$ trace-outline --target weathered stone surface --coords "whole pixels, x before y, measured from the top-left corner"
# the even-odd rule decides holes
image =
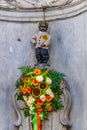
[[[66,5],[67,3],[71,3],[72,1],[76,1],[74,0],[1,0],[0,3],[1,8],[2,7],[6,7],[6,4],[8,8],[8,5],[15,6],[13,7],[26,8],[35,8],[36,7],[37,8],[45,6],[57,6]],[[79,1],[81,0],[77,0]]]
[[[79,14],[87,10],[87,0],[32,0],[34,1],[30,0],[1,0],[0,3],[0,20],[9,21],[23,22],[34,21],[42,21],[43,19],[43,6],[46,6],[47,7],[46,12],[46,20],[50,21],[51,20],[62,19],[67,18],[78,15]]]
[[[87,96],[86,92],[87,88],[87,57],[87,43],[86,45],[87,39],[87,14],[86,12],[78,16],[63,20],[51,22],[49,22],[49,30],[48,30],[52,38],[52,43],[50,47],[50,63],[52,66],[52,68],[58,71],[62,72],[66,74],[66,79],[70,85],[70,89],[72,98],[72,107],[71,114],[70,119],[71,117],[72,126],[70,130],[87,130],[87,125],[86,121],[87,117],[87,104],[86,102]],[[38,22],[34,23],[18,23],[6,22],[0,21],[0,104],[1,102],[0,111],[0,130],[16,130],[18,129],[13,126],[13,120],[14,122],[16,118],[12,104],[12,93],[14,92],[16,79],[17,80],[19,78],[20,74],[17,68],[23,65],[33,65],[33,64],[35,60],[34,55],[34,50],[33,46],[29,43],[30,40],[32,35],[37,31]],[[57,124],[56,117],[54,113],[53,116],[51,114],[50,121],[52,117],[54,119],[53,123],[49,122],[49,123],[44,122],[49,126],[52,124],[52,128],[54,128],[54,130],[58,130],[58,126],[57,128],[55,124]],[[45,130],[46,126],[44,126]]]

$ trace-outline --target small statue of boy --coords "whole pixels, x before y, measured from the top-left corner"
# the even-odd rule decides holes
[[[39,28],[39,32],[32,37],[31,42],[34,46],[35,44],[35,53],[37,61],[37,64],[36,65],[42,64],[43,66],[43,64],[47,66],[48,65],[50,64],[48,64],[49,58],[49,52],[48,51],[50,43],[51,38],[49,34],[46,32],[48,28],[48,23],[44,21],[42,21],[41,23],[40,21],[38,28]]]

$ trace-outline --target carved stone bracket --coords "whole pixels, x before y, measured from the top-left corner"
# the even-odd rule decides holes
[[[64,98],[64,101],[63,99],[64,104],[64,108],[60,111],[60,121],[63,126],[65,126],[70,127],[71,125],[71,123],[69,119],[69,115],[71,106],[71,98],[70,89],[68,84],[66,80],[62,80],[61,84],[61,88],[63,88],[63,92],[64,96],[63,94]]]
[[[35,21],[39,21],[43,20],[43,14],[42,7],[45,6],[47,7],[46,12],[46,20],[50,20],[61,19],[72,17],[81,13],[82,12],[86,11],[87,9],[87,0],[0,0],[0,20],[10,21],[21,22]]]
[[[63,97],[64,108],[61,110],[57,112],[59,112],[58,116],[59,114],[59,123],[61,124],[59,129],[62,130],[67,130],[68,126],[71,126],[70,119],[69,121],[69,116],[71,105],[71,97],[68,82],[67,84],[66,80],[62,80],[61,85],[62,89],[63,87],[63,92],[62,99]],[[19,92],[19,91],[17,88],[13,94],[12,99],[12,100],[14,108],[17,114],[18,119],[16,120],[18,121],[14,122],[14,125],[18,127],[18,130],[26,130],[24,129],[28,130],[32,130],[30,121],[30,117],[26,118],[24,117],[22,109],[23,109],[25,105],[23,101],[18,101],[17,102],[16,97]]]
[[[25,9],[34,8],[39,8],[45,6],[49,7],[50,6],[62,6],[70,3],[74,0],[2,0],[0,1],[1,5],[0,3],[1,7],[5,7],[4,8],[6,7],[6,4],[9,9],[11,5],[11,9],[13,5],[13,8]]]

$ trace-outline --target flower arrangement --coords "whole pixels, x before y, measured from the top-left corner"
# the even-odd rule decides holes
[[[60,83],[64,76],[64,74],[57,72],[53,70],[46,69],[42,69],[42,70],[38,68],[32,68],[29,66],[24,66],[20,68],[22,74],[20,79],[21,80],[17,81],[16,86],[19,90],[20,91],[18,95],[17,96],[17,100],[23,100],[25,102],[26,106],[24,109],[24,113],[25,117],[32,115],[32,121],[34,130],[41,130],[41,121],[45,119],[47,119],[48,112],[55,111],[62,108],[63,106],[60,96],[62,93],[62,89],[60,87]]]

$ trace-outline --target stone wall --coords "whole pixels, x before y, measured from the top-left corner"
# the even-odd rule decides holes
[[[87,88],[87,56],[87,46],[86,41],[87,43],[87,36],[86,38],[87,32],[87,12],[72,18],[70,18],[63,20],[57,20],[50,22],[49,23],[49,30],[48,30],[52,38],[50,49],[50,63],[53,69],[57,70],[57,71],[65,73],[66,77],[66,79],[68,82],[70,86],[71,93],[72,99],[72,106],[70,118],[71,118],[72,126],[69,130],[86,130],[87,128],[87,122],[86,124],[87,116],[87,104],[86,102],[87,96],[86,92]],[[38,30],[37,25],[38,27],[38,22],[19,23],[13,22],[8,22],[0,21],[0,105],[0,121],[1,127],[0,125],[0,130],[16,130],[18,129],[13,126],[13,122],[16,118],[16,114],[12,105],[12,94],[15,88],[15,83],[18,78],[20,75],[20,73],[18,69],[20,66],[27,65],[33,65],[35,62],[34,48],[33,47],[30,43],[31,36]],[[56,114],[55,113],[48,118],[50,119],[44,126],[44,130],[46,129],[46,125],[49,125],[48,130],[54,130],[58,129],[56,118]]]

